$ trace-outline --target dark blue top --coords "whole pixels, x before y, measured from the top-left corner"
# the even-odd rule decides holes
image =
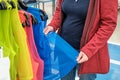
[[[74,0],[64,0],[62,6],[62,10],[65,16],[64,19],[62,26],[61,37],[63,37],[63,39],[64,39],[71,45],[76,49],[79,49],[80,47],[80,42],[83,31],[84,26],[85,22],[88,9],[89,4],[89,0],[76,0],[78,1]]]

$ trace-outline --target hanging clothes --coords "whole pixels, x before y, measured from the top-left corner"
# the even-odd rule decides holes
[[[37,20],[38,22],[38,24],[37,25],[33,25],[33,29],[35,42],[40,56],[44,61],[44,80],[59,80],[71,71],[77,64],[76,57],[77,59],[78,53],[75,49],[74,49],[66,42],[60,37],[55,33],[54,32],[50,33],[46,36],[44,35],[43,30],[46,25],[47,18],[46,17],[43,13],[40,12],[40,10],[35,8],[29,7],[28,7],[27,11],[33,14]],[[41,17],[40,13],[41,14],[43,15]]]
[[[17,53],[15,59],[16,63],[16,67],[17,75],[18,80],[32,80],[33,76],[32,66],[31,62],[30,55],[28,47],[26,38],[26,34],[23,28],[22,29],[22,25],[19,18],[18,9],[16,8],[14,9],[12,9],[10,13],[11,18],[10,19],[12,20],[10,20],[12,27],[12,29],[15,40],[19,47],[18,51],[18,55]],[[15,0],[15,4],[17,7],[17,0]],[[11,80],[15,80],[17,79],[13,79]]]
[[[49,56],[49,53],[50,51],[48,50],[49,48],[48,47],[50,45],[46,44],[46,41],[42,42],[42,38],[44,40],[45,37],[43,33],[43,30],[46,24],[47,18],[46,18],[46,20],[43,21],[42,19],[41,16],[43,13],[41,13],[40,9],[37,9],[37,8],[28,7],[27,12],[31,13],[32,15],[34,15],[35,18],[35,17],[38,23],[37,24],[33,24],[33,33],[34,33],[35,44],[36,44],[39,55],[43,59],[44,59],[44,57],[46,57]],[[43,48],[43,44],[44,44],[44,47],[47,47],[48,49],[45,48]],[[44,16],[42,16],[44,18],[47,17],[47,15]],[[46,55],[44,53],[46,53]],[[46,51],[44,52],[44,51]],[[46,50],[45,49],[46,49]],[[47,52],[48,51],[48,52]]]
[[[23,25],[23,27],[25,31],[26,32],[28,45],[31,57],[32,64],[33,70],[33,79],[31,80],[43,80],[44,65],[43,60],[41,60],[38,54],[34,40],[32,26],[32,15],[31,14],[26,12],[22,10],[19,10],[19,16],[21,20],[21,22]],[[41,67],[40,68],[40,69],[37,68]]]
[[[28,7],[26,11],[34,15],[35,18],[37,19],[38,23],[42,21],[43,21],[44,25],[45,28],[47,22],[48,16],[45,11],[42,10],[37,8],[32,7]]]
[[[40,15],[41,14],[42,14],[40,11],[40,9],[29,7],[28,7],[27,11],[30,12],[33,16],[34,14],[34,16],[37,20],[38,23],[33,25],[33,30],[35,42],[39,55],[44,62],[44,75],[50,73],[51,72],[51,68],[47,68],[45,67],[49,67],[52,65],[46,63],[50,63],[50,48],[48,44],[47,39],[44,38],[46,38],[44,34],[43,35],[43,30],[46,24],[46,21],[48,20],[43,21]]]
[[[5,3],[4,6],[7,6],[5,7],[7,8],[4,7],[4,10],[0,10],[0,19],[1,17],[0,24],[0,31],[1,29],[0,33],[1,31],[0,36],[0,46],[3,47],[3,56],[5,57],[9,57],[10,61],[10,76],[12,80],[15,80],[12,78],[15,78],[16,74],[15,61],[14,61],[16,53],[17,53],[18,49],[18,47],[15,41],[14,40],[11,29],[12,29],[10,25],[11,25],[10,22],[10,12],[12,8],[12,4],[11,6],[6,0],[2,1],[0,1],[2,3],[0,4]]]

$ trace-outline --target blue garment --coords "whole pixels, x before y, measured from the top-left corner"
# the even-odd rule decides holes
[[[78,0],[76,3],[76,0],[64,0],[62,6],[62,10],[65,16],[64,15],[64,20],[62,26],[61,36],[71,45],[76,49],[78,50],[80,47],[80,40],[82,35],[85,22],[88,9],[89,3],[90,0]]]
[[[75,67],[77,63],[76,59],[78,55],[78,52],[71,47],[68,43],[63,40],[60,36],[53,32],[50,33],[46,36],[44,35],[43,30],[46,24],[46,21],[48,20],[42,21],[42,20],[40,16],[41,13],[40,10],[35,8],[29,7],[27,11],[31,13],[32,13],[37,20],[38,22],[38,24],[34,24],[33,27],[34,37],[37,49],[38,49],[39,56],[44,60],[44,80],[59,80],[66,75]]]
[[[39,55],[43,60],[44,58],[49,56],[49,50],[48,50],[49,48],[47,50],[43,50],[46,49],[46,48],[43,49],[43,45],[44,45],[44,47],[47,47],[48,46],[48,44],[46,44],[46,41],[42,42],[44,40],[45,37],[43,32],[44,27],[46,26],[47,18],[49,16],[45,15],[44,17],[46,18],[46,20],[43,21],[40,15],[43,14],[40,10],[40,9],[37,8],[33,8],[33,7],[28,7],[27,12],[30,12],[37,19],[37,24],[33,24],[33,33],[34,33],[34,39],[35,39],[35,42]],[[46,55],[44,53],[46,53]],[[44,52],[44,51],[46,51]],[[47,51],[48,51],[48,52]]]
[[[43,16],[46,18],[46,20],[43,21],[40,15],[42,14],[40,10],[40,9],[29,7],[28,6],[27,12],[30,12],[37,20],[37,24],[34,24],[33,27],[34,38],[35,42],[39,55],[44,62],[44,78],[45,76],[46,75],[51,73],[51,69],[50,54],[50,48],[46,38],[43,32],[44,27],[46,26],[47,18],[47,15]]]
[[[50,32],[49,34],[48,32],[47,39],[48,39],[51,50],[51,61],[52,65],[51,66],[53,69],[54,72],[55,70],[54,75],[56,75],[56,78],[53,78],[53,73],[51,73],[51,76],[48,76],[51,78],[47,79],[44,80],[58,80],[63,77],[67,75],[77,64],[76,57],[77,59],[78,54],[79,53],[64,40],[58,35],[56,33],[52,32]],[[58,74],[58,78],[57,76]]]

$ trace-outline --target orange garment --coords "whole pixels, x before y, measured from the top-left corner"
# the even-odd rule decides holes
[[[25,32],[26,32],[27,38],[27,42],[29,50],[32,63],[33,75],[33,79],[31,80],[43,80],[43,72],[44,68],[43,70],[44,66],[43,61],[39,59],[36,55],[37,54],[38,54],[34,41],[33,33],[32,28],[32,21],[31,14],[21,10],[19,10],[19,14],[22,25],[23,24]],[[27,20],[29,24],[29,26],[27,25],[26,24]],[[41,65],[41,69],[42,70],[38,69]]]

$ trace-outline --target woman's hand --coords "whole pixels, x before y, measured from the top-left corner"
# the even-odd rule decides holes
[[[53,27],[52,26],[49,26],[45,27],[44,31],[43,31],[46,36],[50,31],[53,31]]]
[[[83,52],[81,51],[79,54],[78,58],[77,56],[77,61],[79,64],[87,61],[88,60],[88,56]]]

